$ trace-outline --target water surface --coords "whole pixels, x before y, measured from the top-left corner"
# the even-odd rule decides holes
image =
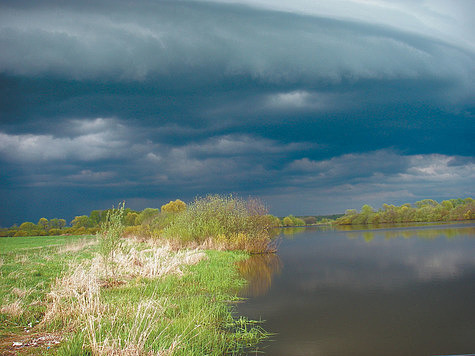
[[[455,224],[457,225],[413,226],[393,228],[340,230],[311,228],[284,231],[277,256],[255,256],[239,266],[250,282],[243,294],[250,299],[238,306],[238,314],[265,321],[263,327],[274,334],[273,341],[261,345],[267,355],[444,355],[475,353],[475,224]]]

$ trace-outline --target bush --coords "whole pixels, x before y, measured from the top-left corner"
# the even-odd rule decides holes
[[[267,215],[267,210],[260,201],[253,199],[245,200],[231,196],[210,195],[203,198],[198,198],[188,206],[186,210],[178,214],[163,231],[164,236],[185,245],[193,243],[203,244],[205,241],[219,247],[227,249],[240,249],[255,253],[268,252],[271,248],[270,244],[269,231],[271,227],[271,220]]]
[[[135,226],[129,226],[125,227],[123,234],[124,237],[128,237],[128,238],[132,237],[136,237],[142,239],[148,239],[152,237],[152,234],[149,225],[139,225]]]
[[[106,270],[106,276],[108,273],[110,267],[113,275],[115,271],[112,264],[112,259],[115,253],[123,248],[122,237],[125,227],[123,223],[124,209],[125,203],[123,203],[118,205],[117,209],[113,208],[108,211],[105,220],[101,225],[98,233],[99,247],[99,251],[103,260]]]

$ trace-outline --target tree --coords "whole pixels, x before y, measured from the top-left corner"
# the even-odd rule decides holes
[[[47,219],[43,217],[39,219],[38,223],[38,227],[39,227],[45,231],[47,231],[49,227],[49,223]]]
[[[136,212],[128,212],[125,217],[124,220],[126,226],[132,226],[137,225],[136,223],[138,215]]]
[[[283,220],[283,226],[289,227],[287,226],[292,226],[292,222],[293,223],[291,218],[288,216],[286,217],[284,217]]]
[[[451,211],[454,207],[453,203],[449,200],[445,200],[441,202],[441,205],[445,208],[450,211],[450,209]]]
[[[25,222],[20,225],[19,230],[26,231],[28,232],[36,229],[37,227],[38,226],[31,222]]]
[[[101,217],[102,211],[100,210],[92,210],[89,216],[89,222],[91,226],[98,226],[101,221]]]
[[[292,215],[289,215],[283,219],[283,226],[305,226],[305,221]]]
[[[304,217],[303,219],[306,225],[312,225],[317,223],[317,218],[314,216],[306,216],[308,217]]]
[[[187,204],[182,201],[178,199],[174,201],[171,201],[167,204],[163,205],[161,208],[161,212],[170,213],[177,213],[186,210]]]
[[[58,223],[59,229],[61,229],[65,227],[66,225],[66,220],[64,219],[58,219]]]
[[[419,201],[415,203],[417,208],[422,208],[426,206],[434,207],[438,205],[438,204],[435,200],[431,199],[425,199],[420,201]]]
[[[160,213],[158,209],[148,208],[147,208],[140,212],[136,220],[136,225],[145,224],[149,224],[153,219],[155,217]]]
[[[372,207],[366,204],[362,206],[361,213],[365,215],[369,215],[373,213],[374,211]]]
[[[76,216],[71,222],[72,227],[76,229],[83,227],[86,228],[90,226],[89,218],[87,215],[84,215],[80,216]]]
[[[64,219],[60,219],[54,218],[50,220],[49,223],[51,229],[62,229],[66,224],[66,220]]]

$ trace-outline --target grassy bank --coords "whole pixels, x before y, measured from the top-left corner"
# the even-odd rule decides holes
[[[41,353],[66,355],[83,354],[163,354],[170,355],[237,354],[256,344],[265,336],[259,326],[247,320],[232,318],[232,303],[237,300],[236,293],[246,282],[238,275],[235,263],[248,257],[246,253],[236,252],[187,250],[174,252],[167,247],[135,242],[127,245],[127,253],[116,253],[111,262],[117,271],[113,280],[104,275],[103,260],[97,256],[98,248],[95,237],[71,237],[17,237],[0,239],[0,301],[1,305],[0,322],[0,353],[17,352],[29,354]]]

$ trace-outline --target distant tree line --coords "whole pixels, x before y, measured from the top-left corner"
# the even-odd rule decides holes
[[[430,222],[453,221],[471,220],[475,219],[475,202],[472,198],[460,199],[455,199],[445,200],[440,203],[431,199],[425,199],[417,202],[413,205],[409,203],[399,206],[383,204],[381,209],[375,211],[370,205],[363,205],[360,212],[355,209],[350,209],[345,212],[345,215],[337,219],[335,223],[341,225],[358,225],[371,224],[394,223],[417,222]]]
[[[89,215],[82,215],[74,217],[68,226],[65,219],[54,218],[49,220],[43,217],[39,219],[38,223],[28,222],[24,222],[18,226],[16,224],[8,228],[0,229],[0,236],[4,237],[9,236],[41,236],[64,235],[73,235],[94,234],[99,231],[101,224],[105,223],[106,219],[112,209],[96,210],[91,211]],[[127,208],[121,210],[123,215],[122,219],[125,226],[128,227],[140,226],[149,224],[162,213],[164,215],[186,209],[186,204],[179,199],[162,206],[161,210],[157,209],[147,208],[142,211],[137,211]]]

